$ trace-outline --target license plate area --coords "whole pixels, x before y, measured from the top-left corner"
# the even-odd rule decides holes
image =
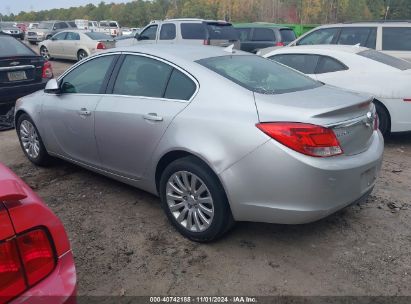
[[[14,82],[14,81],[18,81],[27,80],[28,79],[25,71],[11,71],[13,72],[8,72],[7,74],[9,81]]]

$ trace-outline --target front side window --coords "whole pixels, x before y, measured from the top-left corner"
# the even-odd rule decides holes
[[[65,39],[67,34],[66,32],[61,32],[63,33],[59,33],[55,35],[52,37],[54,41],[55,40],[63,40]]]
[[[275,35],[273,31],[274,30],[263,28],[255,28],[253,34],[253,41],[275,41]]]
[[[315,31],[310,34],[309,34],[296,43],[298,44],[296,45],[306,45],[327,44],[332,44],[334,39],[340,30],[337,28],[328,28],[326,29],[322,29]]]
[[[315,88],[321,86],[322,84],[302,74],[275,62],[258,56],[242,55],[237,56],[224,56],[207,58],[196,61],[200,64],[239,85],[253,92],[264,94],[278,94],[305,90]]]
[[[335,72],[346,70],[348,69],[346,66],[337,60],[333,58],[326,56],[321,56],[319,64],[317,69],[316,74],[321,74]]]
[[[355,45],[359,44],[364,47],[366,47],[369,39],[373,40],[373,38],[375,42],[376,33],[376,29],[374,28],[360,27],[354,28],[349,27],[345,28],[342,28],[341,33],[340,35],[337,43],[341,45]],[[373,37],[369,37],[373,35]],[[375,48],[375,44],[373,47]]]
[[[156,35],[158,26],[156,25],[154,25],[149,27],[142,32],[140,36],[140,40],[156,40]]]
[[[319,60],[319,55],[299,54],[281,54],[279,55],[275,55],[269,58],[281,63],[301,72],[305,74],[314,74]]]
[[[113,90],[113,94],[137,96],[154,97],[163,98],[167,83],[173,68],[170,66],[160,61],[150,58],[142,56],[128,55],[125,59],[120,69]]]
[[[171,24],[164,24],[161,26],[160,35],[160,40],[172,40],[176,38],[176,28],[175,24],[169,23]]]
[[[65,40],[80,40],[80,35],[77,33],[72,32],[68,32],[66,37]]]
[[[389,51],[411,51],[411,27],[383,27],[383,31],[382,50]]]
[[[103,56],[87,61],[74,69],[62,79],[61,84],[61,89],[62,93],[74,93],[93,94],[97,94],[102,93],[103,88],[102,87],[107,74],[111,69],[112,64],[115,57],[113,56]]]

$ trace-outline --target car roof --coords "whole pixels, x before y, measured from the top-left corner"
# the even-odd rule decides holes
[[[261,28],[280,29],[290,29],[290,30],[292,29],[286,26],[271,23],[261,22],[254,22],[252,23],[240,23],[234,24],[232,25],[236,28]]]
[[[165,59],[175,63],[180,62],[184,63],[194,62],[201,59],[213,57],[226,56],[231,55],[235,56],[239,55],[243,55],[256,56],[242,51],[236,50],[232,53],[224,50],[225,48],[214,46],[190,45],[183,44],[167,45],[167,49],[162,45],[148,45],[139,45],[109,49],[104,53],[115,52],[131,52],[142,53]]]
[[[316,28],[324,28],[343,27],[373,27],[381,25],[388,26],[402,26],[411,27],[411,22],[409,21],[372,21],[366,22],[348,22],[342,23],[330,24],[322,25]]]

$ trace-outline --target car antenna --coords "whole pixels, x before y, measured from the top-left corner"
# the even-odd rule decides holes
[[[233,44],[229,46],[223,49],[225,50],[223,51],[234,54],[235,52],[234,48],[234,44]]]

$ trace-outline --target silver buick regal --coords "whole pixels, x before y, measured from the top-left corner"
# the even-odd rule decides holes
[[[274,223],[297,224],[315,221],[364,198],[372,191],[381,165],[383,150],[383,139],[378,129],[378,119],[370,97],[324,85],[282,65],[254,55],[228,49],[198,46],[152,46],[148,45],[107,51],[81,61],[68,70],[58,80],[50,80],[46,89],[18,100],[15,115],[17,133],[25,155],[36,165],[46,165],[52,157],[58,157],[160,196],[163,207],[169,219],[184,236],[196,241],[210,241],[222,235],[237,221],[254,221]]]

